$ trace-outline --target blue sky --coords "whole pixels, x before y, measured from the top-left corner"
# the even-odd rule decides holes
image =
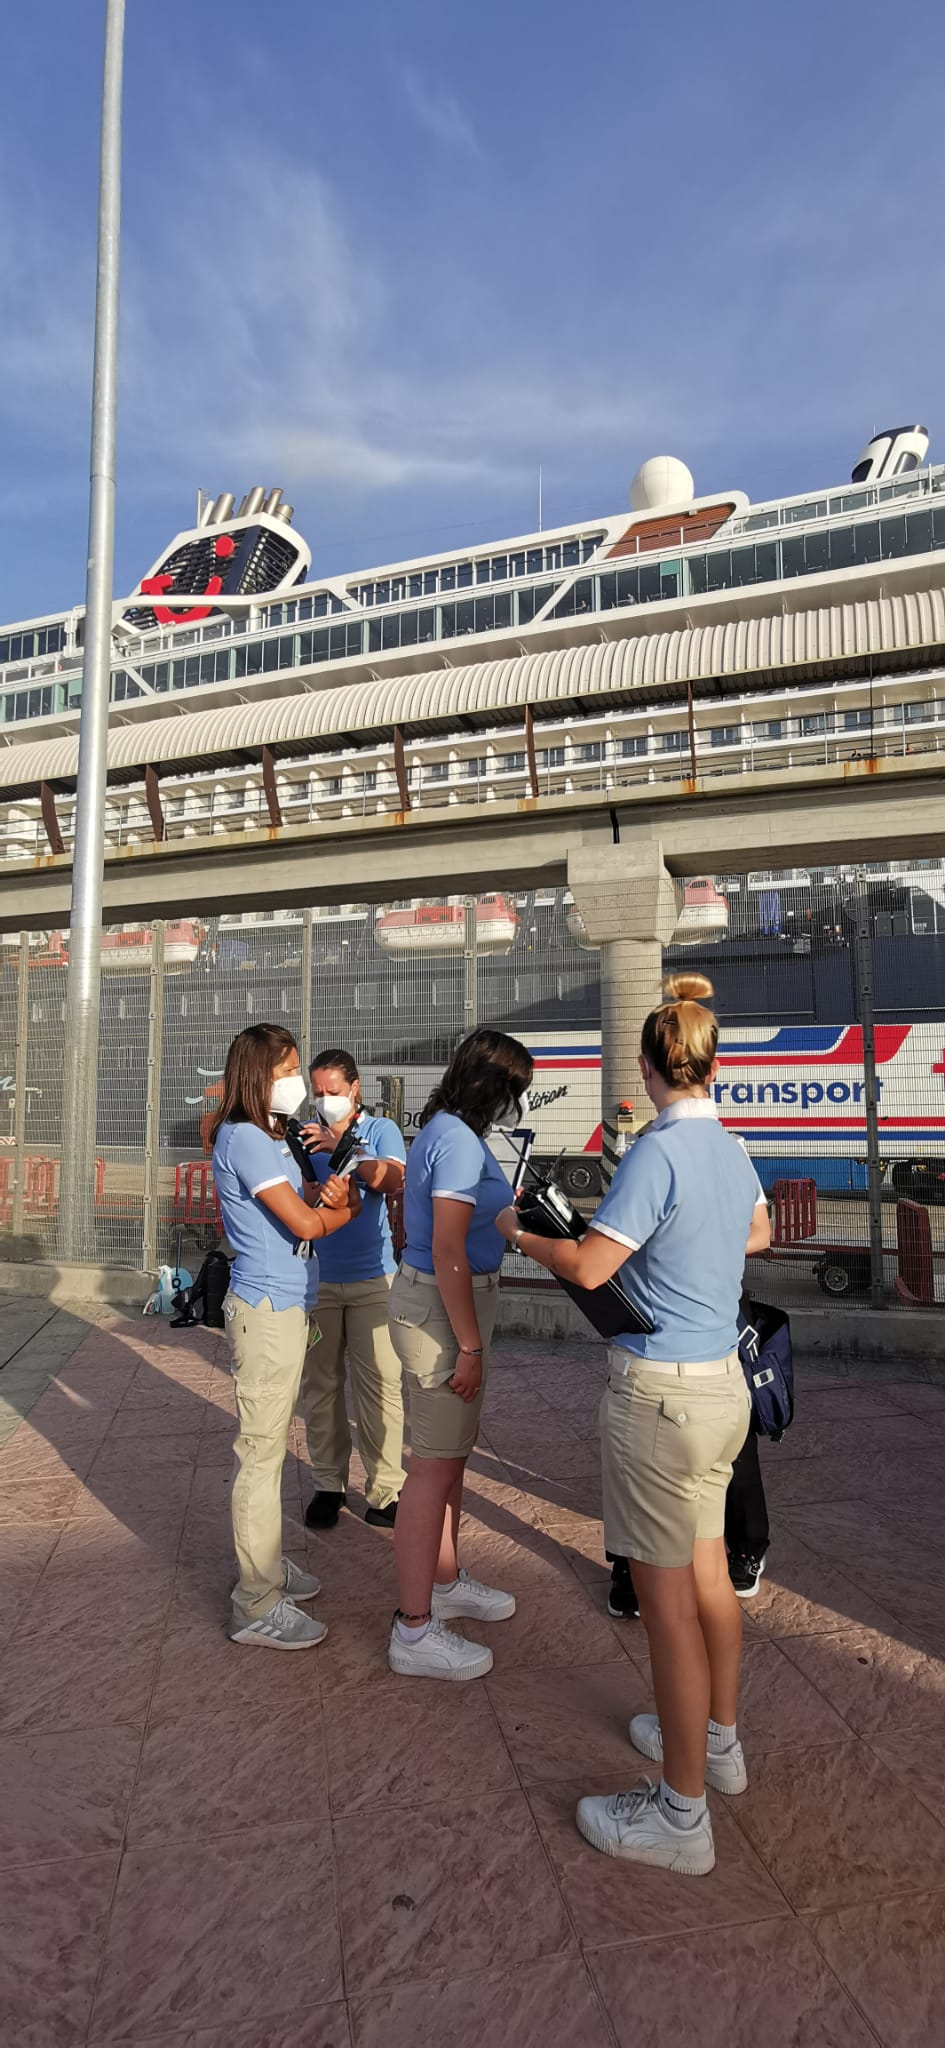
[[[945,281],[940,252],[945,176],[940,126],[945,10],[931,0],[796,0],[790,9],[741,0],[679,0],[673,9],[606,0],[589,10],[563,0],[399,0],[399,4],[177,0],[128,0],[117,590],[130,590],[173,534],[191,523],[195,492],[282,482],[319,567],[328,573],[532,528],[541,462],[546,525],[620,509],[635,466],[653,452],[681,454],[702,491],[739,485],[757,498],[844,479],[873,426],[922,418],[945,458]],[[102,19],[101,0],[36,0],[7,14],[0,44],[5,90],[0,167],[0,620],[25,617],[83,597],[92,307]]]

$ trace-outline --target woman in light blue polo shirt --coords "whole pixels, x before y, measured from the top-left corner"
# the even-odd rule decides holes
[[[498,1297],[498,1274],[505,1247],[494,1219],[512,1201],[512,1189],[485,1140],[490,1129],[517,1127],[525,1116],[533,1063],[524,1045],[500,1032],[481,1029],[462,1042],[426,1106],[408,1157],[404,1199],[405,1249],[390,1297],[390,1335],[404,1369],[411,1424],[411,1456],[396,1521],[395,1544],[400,1604],[389,1642],[389,1666],[403,1675],[466,1681],[484,1675],[492,1667],[492,1652],[443,1626],[450,1616],[497,1622],[515,1613],[515,1598],[469,1578],[458,1565],[457,1546],[465,1466],[477,1436]]]
[[[307,1352],[300,1397],[315,1488],[305,1514],[306,1526],[323,1530],[335,1525],[346,1502],[351,1443],[345,1395],[345,1364],[347,1359],[357,1430],[358,1450],[365,1469],[366,1521],[373,1526],[393,1528],[405,1474],[402,1466],[404,1419],[400,1363],[390,1340],[388,1321],[389,1293],[396,1266],[386,1200],[403,1191],[406,1149],[396,1122],[367,1114],[362,1104],[358,1067],[347,1049],[329,1048],[315,1056],[310,1071],[318,1123],[305,1128],[313,1165],[320,1180],[328,1179],[330,1153],[348,1130],[360,1140],[354,1172],[361,1188],[361,1213],[351,1228],[335,1238],[320,1255],[319,1341]]]
[[[658,1114],[621,1162],[608,1193],[581,1243],[551,1243],[519,1229],[514,1208],[497,1219],[507,1240],[561,1278],[595,1289],[618,1272],[628,1297],[654,1324],[652,1335],[629,1331],[615,1340],[600,1418],[606,1549],[630,1560],[649,1645],[658,1714],[635,1717],[629,1733],[636,1748],[662,1765],[661,1785],[579,1802],[578,1827],[602,1852],[702,1876],[716,1860],[704,1785],[732,1794],[745,1790],[748,1778],[735,1724],[741,1647],[741,1610],[730,1579],[723,1537],[726,1489],[749,1426],[750,1402],[737,1350],[737,1317],[746,1253],[765,1249],[770,1237],[765,1197],[747,1154],[722,1126],[707,1092],[717,1068],[718,1023],[704,1004],[713,991],[705,977],[690,974],[666,984],[666,1001],[645,1020],[639,1066],[645,1089]]]
[[[296,1113],[308,1094],[294,1037],[281,1027],[261,1023],[242,1032],[231,1044],[226,1061],[222,1101],[213,1124],[213,1172],[226,1235],[235,1253],[224,1311],[231,1345],[239,1432],[234,1446],[238,1467],[232,1494],[233,1534],[239,1570],[229,1634],[232,1641],[282,1650],[313,1648],[327,1633],[324,1625],[301,1613],[295,1603],[315,1598],[320,1582],[282,1556],[281,1474],[302,1371],[310,1313],[318,1292],[318,1259],[301,1256],[311,1245],[348,1224],[360,1211],[359,1196],[350,1182],[335,1179],[322,1186],[305,1179],[285,1140],[286,1119]]]

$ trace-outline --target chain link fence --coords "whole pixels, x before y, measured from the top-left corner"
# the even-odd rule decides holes
[[[181,1255],[190,1266],[219,1232],[207,1139],[228,1044],[247,1023],[277,1021],[298,1036],[305,1060],[326,1046],[347,1046],[361,1066],[365,1100],[398,1114],[409,1140],[429,1091],[459,1037],[477,1021],[521,1035],[533,1052],[536,1149],[588,1213],[601,1194],[600,957],[588,943],[577,908],[561,890],[371,908],[353,905],[255,918],[181,919],[136,931],[110,929],[103,933],[98,1098],[93,1242],[100,1262],[150,1270]],[[751,1279],[769,1299],[929,1306],[945,1297],[945,864],[934,862],[909,868],[775,874],[691,882],[665,967],[703,970],[713,982],[721,1028],[720,1067],[713,1087],[722,1117],[747,1146],[772,1203],[774,1245]],[[60,1158],[68,935],[25,932],[3,941],[0,956],[0,1259],[46,1261],[60,1257]],[[512,1283],[539,1278],[510,1258]]]

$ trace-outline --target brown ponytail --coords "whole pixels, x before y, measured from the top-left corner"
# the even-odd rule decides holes
[[[718,1026],[716,1017],[705,1005],[713,996],[712,983],[704,976],[695,972],[668,977],[664,984],[665,1002],[647,1017],[641,1034],[641,1048],[646,1059],[670,1088],[683,1089],[707,1085],[717,1052]]]

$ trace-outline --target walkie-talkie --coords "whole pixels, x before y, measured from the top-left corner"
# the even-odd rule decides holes
[[[354,1170],[361,1145],[356,1129],[352,1124],[342,1135],[329,1159],[329,1176],[345,1176]],[[316,1182],[319,1178],[313,1166],[310,1154],[304,1143],[302,1125],[296,1117],[286,1118],[286,1142],[305,1179],[311,1183]]]

